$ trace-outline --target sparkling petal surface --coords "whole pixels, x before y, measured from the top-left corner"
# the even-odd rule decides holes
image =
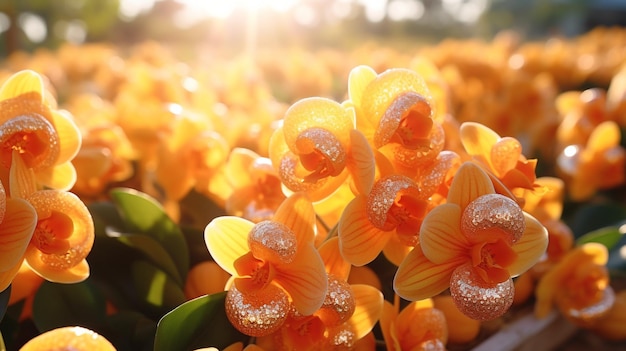
[[[525,218],[522,210],[516,202],[509,198],[498,194],[486,194],[477,198],[466,207],[461,217],[461,228],[464,234],[469,238],[472,243],[501,239],[511,244],[519,240],[524,232],[525,228]]]
[[[262,291],[255,294],[242,294],[233,284],[227,294],[225,303],[226,307],[226,313],[229,320],[239,331],[247,335],[257,337],[270,335],[279,329],[284,323],[287,317],[290,306],[287,295],[279,288],[273,285],[270,285]]]
[[[251,251],[256,258],[278,264],[286,264],[291,262],[295,256],[297,247],[296,235],[284,224],[274,221],[267,220],[255,224],[248,234],[248,245]]]

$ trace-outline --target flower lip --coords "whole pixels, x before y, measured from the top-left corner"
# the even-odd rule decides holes
[[[374,142],[376,147],[380,147],[390,142],[397,142],[410,149],[415,149],[421,146],[431,144],[428,136],[433,125],[432,115],[432,111],[428,100],[422,95],[412,91],[408,91],[399,94],[392,102],[385,111],[380,121],[374,137]]]

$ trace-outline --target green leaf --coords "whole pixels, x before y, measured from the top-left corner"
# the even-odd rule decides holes
[[[7,309],[10,296],[11,292],[11,285],[9,285],[4,291],[0,292],[0,321],[2,321]]]
[[[115,345],[118,350],[151,351],[154,343],[154,336],[156,332],[156,321],[155,321],[136,311],[129,310],[125,310],[106,317],[106,323],[111,335],[107,338]]]
[[[96,202],[86,205],[93,219],[96,236],[105,236],[107,228],[124,228],[125,225],[120,215],[118,210],[114,204],[110,202]]]
[[[125,221],[128,232],[146,233],[152,236],[165,248],[176,265],[181,276],[184,280],[189,269],[189,256],[185,239],[178,225],[168,217],[161,205],[154,199],[146,194],[130,188],[116,188],[111,191],[111,195],[119,210],[121,216]]]
[[[169,254],[163,246],[157,241],[151,237],[146,235],[140,234],[121,233],[116,238],[122,243],[141,252],[150,262],[170,275],[180,287],[184,287],[184,282],[174,262]]]
[[[574,234],[575,238],[578,238],[589,232],[626,220],[626,208],[621,204],[611,202],[606,203],[585,205],[578,209],[572,216],[568,223]]]
[[[581,245],[585,243],[592,242],[600,243],[606,246],[609,250],[613,248],[620,240],[624,234],[620,229],[621,227],[610,226],[598,229],[590,232],[580,237],[576,241],[576,245]]]
[[[102,322],[106,312],[106,306],[104,298],[98,289],[88,280],[74,284],[61,284],[44,281],[35,294],[33,305],[33,319],[37,329],[41,332],[48,331],[60,327],[71,325],[79,325],[97,331],[102,327]]]
[[[180,286],[171,279],[167,273],[148,262],[143,260],[136,260],[131,265],[131,272],[136,290],[142,302],[148,307],[158,312],[162,315],[186,301],[184,293]]]
[[[185,350],[193,350],[199,348],[212,346],[220,349],[239,341],[244,342],[250,338],[236,330],[228,320],[224,306],[226,291],[210,295],[204,296],[189,301],[179,306],[161,318],[158,324],[155,338],[154,351]]]

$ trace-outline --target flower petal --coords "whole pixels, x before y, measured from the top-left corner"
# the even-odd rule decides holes
[[[298,245],[301,245],[307,243],[313,243],[315,238],[316,216],[315,211],[311,202],[305,193],[294,193],[283,201],[275,213],[273,220],[282,223],[291,229],[297,237]]]
[[[19,157],[19,151],[15,150],[12,152],[11,165],[9,172],[9,184],[11,197],[16,198],[25,198],[36,191],[37,187],[35,174],[32,168],[27,167],[22,157]]]
[[[362,266],[372,261],[378,256],[389,240],[393,232],[383,231],[373,226],[367,217],[366,204],[367,199],[363,196],[358,196],[347,205],[342,214],[338,227],[339,245],[342,255],[347,261],[356,266]]]
[[[37,215],[35,210],[31,204],[24,200],[7,198],[6,203],[6,211],[4,219],[0,224],[0,257],[3,257],[0,261],[0,271],[5,271],[9,270],[16,264],[21,261],[33,234],[37,221]]]
[[[38,94],[41,102],[43,102],[43,97],[44,85],[41,76],[33,70],[24,70],[16,73],[9,77],[0,88],[0,100],[3,100],[19,96],[26,93],[30,93],[34,92]]]
[[[328,283],[327,275],[325,271],[324,263],[319,254],[312,244],[308,244],[301,247],[298,253],[294,259],[290,264],[275,265],[276,273],[274,281],[281,285],[290,296],[294,307],[297,311],[303,315],[311,315],[322,306],[325,298]]]
[[[392,263],[396,266],[399,266],[406,256],[413,248],[413,246],[409,246],[401,241],[398,235],[391,235],[391,237],[383,249],[383,253],[386,259]]]
[[[318,251],[325,265],[327,273],[333,275],[341,280],[347,280],[351,270],[351,265],[341,255],[339,248],[339,239],[335,236],[325,241],[318,249]]]
[[[239,147],[234,147],[231,151],[228,157],[228,160],[226,164],[226,171],[230,182],[237,187],[243,187],[252,185],[252,178],[249,173],[251,166],[254,162],[254,160],[260,157],[258,154],[248,149]]]
[[[460,136],[462,144],[468,154],[474,156],[490,155],[492,147],[496,144],[500,137],[497,133],[482,124],[474,122],[463,122],[460,127]]]
[[[381,292],[377,289],[371,286],[363,284],[351,285],[353,295],[355,299],[356,305],[354,312],[347,323],[352,327],[355,333],[355,338],[360,339],[370,332],[379,320],[382,314],[384,297]]]
[[[53,189],[64,191],[70,190],[76,182],[77,176],[76,170],[74,166],[71,162],[66,162],[55,166],[37,170],[36,175],[35,173],[38,182],[46,187]]]
[[[353,104],[357,106],[360,106],[362,102],[363,94],[367,85],[371,82],[377,77],[377,73],[370,66],[361,65],[352,69],[349,74],[348,81],[348,91],[349,97]]]
[[[214,219],[207,225],[204,231],[204,238],[208,249],[215,262],[231,275],[237,274],[234,265],[235,260],[249,252],[249,248],[247,242],[248,234],[254,226],[254,223],[243,218],[231,216],[222,216]]]
[[[511,264],[507,268],[511,276],[514,277],[523,273],[533,266],[545,253],[548,245],[548,233],[545,227],[536,219],[527,213],[524,213],[525,219],[525,230],[522,236],[512,247],[512,248],[518,256],[516,260]]]
[[[471,245],[468,239],[461,231],[461,208],[454,204],[448,203],[437,206],[429,212],[422,223],[419,237],[421,250],[428,259],[433,262],[438,264],[453,260],[458,257],[469,257],[469,249]]]
[[[19,261],[14,264],[13,266],[9,266],[7,270],[0,271],[0,292],[6,290],[13,281],[20,269],[23,261],[23,257],[20,257]]]
[[[53,267],[41,260],[41,252],[31,245],[26,252],[26,262],[32,270],[45,279],[51,282],[70,284],[81,282],[88,278],[90,273],[88,262],[84,259],[71,268],[60,270]]]
[[[60,153],[56,162],[58,164],[64,163],[72,160],[76,155],[80,149],[82,142],[81,134],[76,124],[73,120],[71,115],[67,111],[63,110],[55,111],[51,111],[52,117],[52,123],[58,135],[61,142],[61,146]]]
[[[450,187],[447,199],[448,203],[453,203],[459,205],[463,209],[473,200],[482,195],[495,193],[494,186],[486,172],[482,170],[479,166],[471,162],[465,162],[460,167],[456,173]]]
[[[418,245],[409,253],[396,272],[393,283],[394,290],[401,298],[411,301],[423,300],[439,294],[450,286],[450,278],[456,267],[467,261],[467,257],[459,257],[445,263],[439,264],[435,264],[427,259]]]
[[[587,148],[591,150],[601,151],[609,149],[614,146],[619,145],[621,137],[619,126],[613,121],[605,121],[596,126],[589,137],[587,144]]]
[[[356,189],[361,194],[368,194],[373,186],[376,168],[374,154],[368,142],[363,134],[356,130],[350,130],[351,143],[350,156],[347,165],[351,172]]]

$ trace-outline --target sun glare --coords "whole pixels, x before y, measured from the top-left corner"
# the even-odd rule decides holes
[[[224,18],[228,17],[237,10],[247,9],[252,10],[270,9],[279,12],[286,12],[297,4],[299,0],[234,0],[230,1],[218,0],[176,0],[185,6],[184,11],[195,14],[197,16],[201,17]]]

